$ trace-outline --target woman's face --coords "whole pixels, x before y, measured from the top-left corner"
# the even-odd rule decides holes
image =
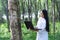
[[[44,18],[44,15],[42,11],[41,12],[39,15],[39,16]]]

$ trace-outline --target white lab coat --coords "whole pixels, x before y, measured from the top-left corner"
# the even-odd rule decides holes
[[[48,40],[48,33],[45,28],[46,28],[46,20],[44,18],[40,17],[37,23],[37,26],[35,26],[39,29],[41,29],[43,30],[39,30],[37,33],[37,35],[36,40]]]

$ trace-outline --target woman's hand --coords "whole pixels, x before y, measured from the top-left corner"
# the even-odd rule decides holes
[[[34,27],[34,31],[39,31],[39,29],[35,28]]]
[[[33,29],[29,28],[29,30],[38,31],[43,29],[33,28],[35,29]]]

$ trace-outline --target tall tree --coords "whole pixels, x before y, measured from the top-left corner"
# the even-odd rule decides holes
[[[20,11],[19,4],[19,0],[8,0],[8,8],[10,16],[10,20],[9,18],[10,22],[11,34],[11,40],[22,40],[22,36],[21,29],[21,22],[20,24],[21,21],[19,11]]]
[[[22,10],[23,17],[23,21],[24,20],[25,8],[25,2],[26,1],[22,0],[22,8],[23,12]]]
[[[35,13],[35,18],[37,24],[38,17],[38,13],[37,4],[37,0],[34,0],[34,4],[35,8],[34,7],[35,11],[34,9]]]
[[[55,40],[55,0],[50,0],[52,1],[52,5],[53,17],[53,26],[54,38]]]
[[[46,0],[45,5],[46,3],[46,10],[48,10],[48,0]]]
[[[58,10],[59,16],[58,14],[59,18],[59,22],[60,20],[60,1],[56,0],[57,12]]]
[[[31,22],[31,0],[28,0],[28,17]]]
[[[10,31],[9,25],[9,21],[8,12],[8,0],[1,0],[2,6],[3,14],[5,14],[7,19],[7,25],[8,23],[7,27],[8,25],[8,31]]]

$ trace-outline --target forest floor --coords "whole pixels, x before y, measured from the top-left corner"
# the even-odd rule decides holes
[[[58,40],[60,40],[60,26],[59,22],[56,22],[56,24],[55,28],[56,26],[55,33],[54,35],[53,29],[53,25],[54,24],[50,23],[50,29],[49,36],[49,40],[55,40],[53,39]],[[27,30],[24,24],[22,24],[22,32],[23,40],[35,40],[36,38],[36,32],[34,32],[31,30]],[[10,40],[10,36],[11,38],[10,34],[11,35],[9,31],[8,33],[8,28],[6,23],[4,23],[0,25],[0,40]],[[54,36],[55,36],[55,37],[54,38]]]

